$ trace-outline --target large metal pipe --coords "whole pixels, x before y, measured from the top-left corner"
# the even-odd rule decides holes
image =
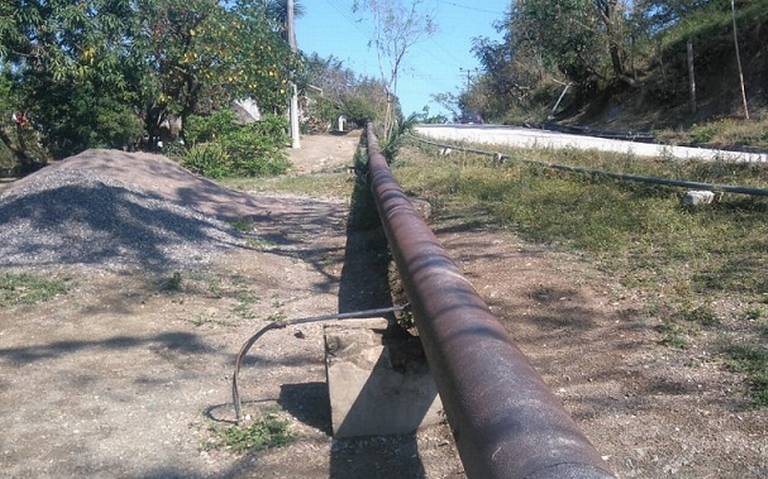
[[[419,334],[467,475],[471,479],[523,478],[528,479],[590,479],[614,477],[593,447],[519,349],[512,344],[505,330],[447,254],[396,182],[381,151],[373,129],[369,124],[367,131],[369,170],[372,193],[407,295],[411,304]]]

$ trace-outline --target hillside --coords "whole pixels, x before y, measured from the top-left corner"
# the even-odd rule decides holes
[[[686,127],[712,119],[743,116],[738,70],[733,41],[732,19],[729,11],[717,6],[693,14],[682,23],[657,37],[657,52],[643,71],[638,73],[638,85],[633,87],[621,82],[614,84],[597,93],[579,91],[570,98],[570,103],[557,117],[565,122],[616,128],[651,129]],[[740,46],[748,104],[753,118],[765,117],[768,105],[768,86],[765,81],[768,74],[768,1],[758,0],[748,4],[737,13]],[[686,55],[686,45],[689,39],[693,42],[697,100],[697,110],[692,114],[689,104],[689,82]]]
[[[532,0],[515,5],[496,26],[504,36],[499,42],[484,37],[476,40],[474,52],[483,66],[482,71],[460,96],[442,95],[443,104],[455,108],[457,119],[464,121],[513,124],[550,121],[618,130],[654,130],[663,140],[673,143],[768,146],[768,40],[768,0],[735,1],[735,16],[730,0],[643,0],[634,2],[577,0]],[[741,91],[739,69],[734,42],[734,18],[736,24],[746,93],[751,121],[746,123]],[[688,54],[688,44],[692,46],[696,101],[692,108]]]

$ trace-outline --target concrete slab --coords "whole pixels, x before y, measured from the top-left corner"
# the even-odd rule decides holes
[[[331,407],[332,428],[335,438],[376,435],[398,435],[414,433],[419,427],[436,424],[442,420],[442,406],[418,339],[401,334],[393,335],[379,319],[329,324],[324,327],[326,369]]]

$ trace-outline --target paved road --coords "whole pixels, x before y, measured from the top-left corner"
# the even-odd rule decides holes
[[[670,156],[681,159],[699,159],[708,161],[717,160],[748,162],[768,162],[768,154],[748,153],[709,149],[642,143],[623,140],[615,140],[536,129],[498,125],[420,125],[415,128],[416,132],[426,137],[438,140],[493,144],[527,148],[549,148],[560,149],[571,148],[633,154],[646,157]]]

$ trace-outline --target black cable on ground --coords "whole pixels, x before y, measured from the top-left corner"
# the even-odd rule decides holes
[[[685,180],[620,173],[598,170],[584,167],[565,165],[521,158],[517,158],[497,152],[493,152],[456,145],[446,144],[430,141],[414,135],[408,136],[422,143],[442,148],[448,148],[456,150],[494,157],[497,162],[506,159],[557,170],[613,178],[618,180],[660,185],[700,189],[746,195],[768,197],[768,189],[750,187],[735,185],[719,184]]]
[[[239,425],[241,421],[241,402],[238,385],[238,377],[244,357],[256,342],[260,338],[270,330],[279,329],[294,325],[333,320],[359,319],[375,317],[384,314],[399,312],[404,310],[410,305],[406,304],[391,307],[365,310],[351,312],[317,316],[278,321],[273,322],[264,327],[247,339],[242,346],[236,358],[234,371],[232,381],[232,396],[236,417],[236,421]]]

